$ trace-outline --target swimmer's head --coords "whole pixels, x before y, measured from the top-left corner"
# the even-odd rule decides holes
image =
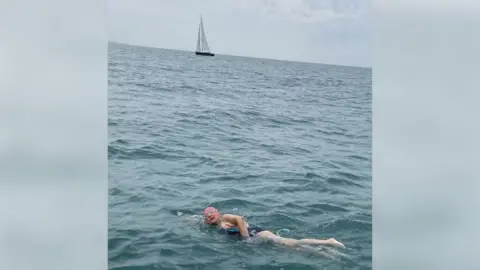
[[[205,223],[210,224],[210,225],[217,224],[220,218],[220,213],[216,208],[209,206],[203,212],[203,218],[204,216]]]

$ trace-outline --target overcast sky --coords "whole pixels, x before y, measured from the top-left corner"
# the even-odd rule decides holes
[[[212,53],[290,60],[371,67],[371,0],[109,0],[109,28],[110,40],[131,44],[191,51],[195,50],[200,13],[203,15],[206,34]]]

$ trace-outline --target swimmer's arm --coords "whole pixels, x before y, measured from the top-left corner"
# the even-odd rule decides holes
[[[235,215],[225,214],[223,218],[227,221],[232,223],[236,225],[239,229],[240,233],[243,237],[248,238],[249,236],[248,230],[246,224],[243,217],[241,216]]]

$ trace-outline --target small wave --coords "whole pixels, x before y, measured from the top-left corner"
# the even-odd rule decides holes
[[[279,212],[280,211],[276,211],[276,212],[270,214],[266,214],[265,217],[266,217],[270,220],[274,220],[278,224],[295,224],[296,227],[303,227],[307,225],[307,222],[298,218],[292,216],[288,214]]]
[[[355,232],[359,231],[364,232],[371,232],[372,228],[372,224],[373,223],[364,221],[348,219],[349,218],[342,218],[344,219],[339,219],[322,225],[322,228],[325,229],[332,228],[338,231],[355,231]]]
[[[337,171],[334,173],[340,177],[345,178],[347,179],[355,182],[361,180],[361,177],[355,174],[347,172],[348,171]]]
[[[245,175],[240,175],[236,176],[232,175],[227,175],[216,177],[212,177],[198,179],[200,184],[205,184],[215,182],[219,182],[234,181],[239,183],[243,183],[254,180],[258,179],[263,176],[262,175],[258,175],[249,174]]]
[[[199,157],[191,153],[179,150],[168,150],[162,147],[158,147],[153,145],[144,146],[132,149],[124,149],[126,148],[110,145],[109,144],[108,149],[109,158],[114,159],[136,160],[147,159],[177,160],[186,159],[199,158]]]
[[[280,84],[281,86],[286,87],[296,87],[303,86],[304,84],[301,79],[296,78],[293,78],[289,79],[284,79]]]
[[[309,172],[305,174],[305,177],[308,179],[321,179],[321,176],[317,174],[310,172]]]
[[[158,152],[162,149],[154,146],[145,146],[138,148],[137,148],[130,150],[120,147],[112,146],[114,145],[110,145],[109,144],[108,149],[109,158],[111,157],[117,159],[154,159],[161,158],[164,156]]]
[[[346,209],[342,207],[333,205],[334,204],[322,203],[316,203],[318,204],[313,204],[306,206],[312,210],[318,210],[326,212],[348,212],[348,209]]]
[[[201,165],[214,165],[218,163],[216,160],[210,157],[203,156],[199,156],[201,157],[196,158],[197,162],[191,163],[186,165],[187,168],[192,168],[197,167]]]
[[[330,177],[326,179],[327,183],[338,186],[354,186],[363,188],[363,185],[361,185],[353,181],[352,180],[335,177]]]
[[[127,142],[129,141],[121,139],[117,139],[112,142],[110,142],[110,144],[114,144],[125,145],[125,146],[130,144]]]
[[[369,161],[371,160],[366,157],[359,155],[349,155],[345,158],[349,159],[363,161]]]
[[[112,196],[123,196],[127,194],[119,188],[114,187],[109,189],[109,195]]]
[[[290,194],[296,192],[301,192],[305,190],[305,185],[300,185],[296,186],[285,186],[277,187],[274,189],[276,194]],[[271,189],[270,187],[269,189]]]
[[[311,180],[302,178],[286,178],[281,180],[284,182],[290,184],[301,185],[305,185],[311,183]],[[307,178],[309,178],[308,176]]]
[[[168,211],[170,212],[169,213],[175,216],[189,215],[193,217],[197,217],[198,216],[198,212],[196,212],[190,209],[172,209]]]

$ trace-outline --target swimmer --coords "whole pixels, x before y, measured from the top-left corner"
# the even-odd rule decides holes
[[[241,216],[229,214],[221,214],[220,211],[215,208],[210,206],[204,210],[203,215],[205,223],[209,225],[214,225],[220,228],[221,231],[231,235],[239,235],[246,239],[256,237],[272,241],[289,246],[318,245],[326,245],[345,248],[343,244],[333,238],[327,239],[300,239],[300,240],[289,238],[280,237],[271,232],[272,231],[265,230],[257,226],[252,226],[245,222],[243,217]]]

